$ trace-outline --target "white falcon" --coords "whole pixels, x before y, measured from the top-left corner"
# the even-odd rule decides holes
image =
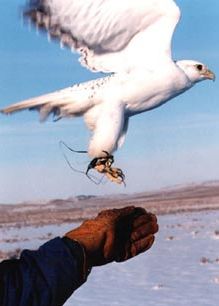
[[[14,104],[2,110],[3,113],[8,114],[25,109],[35,109],[39,111],[41,120],[47,119],[48,115],[53,113],[57,119],[68,117],[83,116],[88,128],[93,132],[88,148],[88,153],[92,160],[87,169],[94,168],[98,171],[107,175],[109,179],[118,183],[123,182],[124,176],[120,169],[112,167],[113,158],[112,153],[123,144],[128,128],[129,117],[158,107],[187,90],[200,81],[208,79],[215,80],[215,75],[207,66],[194,60],[187,60],[173,61],[171,53],[171,42],[173,33],[180,18],[180,11],[174,0],[128,0],[124,1],[114,0],[33,0],[27,5],[24,15],[40,28],[45,29],[51,37],[59,40],[63,44],[77,51],[81,54],[80,62],[90,70],[95,71],[110,72],[111,75],[96,80],[83,83],[51,93]]]

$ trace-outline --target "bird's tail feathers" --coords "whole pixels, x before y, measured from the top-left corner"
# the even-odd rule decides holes
[[[26,100],[10,105],[10,106],[0,110],[0,112],[6,114],[11,114],[23,110],[27,109],[32,110],[38,110],[40,115],[40,120],[45,121],[51,113],[54,115],[55,121],[63,117],[74,116],[79,116],[83,114],[89,107],[89,102],[87,99],[83,100],[79,99],[77,93],[75,96],[74,87],[70,87],[65,89],[33,98]]]

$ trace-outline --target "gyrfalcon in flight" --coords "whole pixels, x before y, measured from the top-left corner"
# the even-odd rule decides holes
[[[111,72],[110,76],[79,84],[51,93],[14,104],[2,110],[3,113],[8,114],[25,109],[35,109],[39,111],[41,120],[47,119],[48,115],[53,113],[56,118],[83,116],[88,128],[92,131],[92,135],[87,152],[92,159],[87,170],[93,168],[106,175],[110,180],[120,183],[125,179],[121,169],[112,167],[113,159],[113,152],[123,144],[128,129],[129,117],[158,107],[187,90],[200,81],[208,79],[215,80],[215,75],[205,64],[192,60],[185,60],[173,61],[171,53],[171,42],[173,33],[180,18],[180,11],[174,0],[127,0],[123,1],[115,0],[33,0],[28,3],[23,14],[39,28],[47,31],[51,38],[58,39],[64,45],[81,53],[80,63],[92,71]]]

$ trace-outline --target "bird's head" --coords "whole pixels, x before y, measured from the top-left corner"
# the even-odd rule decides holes
[[[199,82],[203,80],[211,80],[215,81],[216,76],[215,75],[207,66],[202,63],[196,61],[190,60],[181,60],[176,62],[176,65],[180,67],[185,73],[190,80],[190,81],[194,83]]]

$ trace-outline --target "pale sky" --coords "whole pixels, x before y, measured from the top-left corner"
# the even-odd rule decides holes
[[[139,115],[132,119],[124,146],[115,154],[116,166],[122,168],[126,175],[126,188],[108,183],[96,186],[83,175],[72,172],[67,165],[59,148],[59,141],[63,140],[70,146],[77,149],[86,149],[89,133],[86,129],[82,119],[70,120],[62,120],[53,124],[52,119],[43,124],[39,123],[37,113],[25,111],[11,116],[0,116],[0,203],[13,203],[31,200],[35,201],[56,198],[64,198],[80,194],[98,194],[98,195],[144,191],[173,185],[219,179],[219,100],[218,83],[216,79],[215,83],[208,81],[201,83],[186,93],[180,96],[156,110]],[[0,25],[0,108],[15,102],[55,90],[83,81],[99,77],[101,74],[93,74],[80,66],[78,62],[78,56],[66,49],[60,50],[58,43],[49,43],[46,35],[38,34],[23,24],[19,14],[20,7],[24,4],[26,0],[1,0],[0,5],[1,16]],[[173,43],[174,59],[194,59],[204,62],[219,76],[219,0],[178,0],[177,2],[182,12],[182,19],[175,33]],[[82,156],[76,156],[68,153],[70,160],[81,169],[86,169],[89,160]]]

